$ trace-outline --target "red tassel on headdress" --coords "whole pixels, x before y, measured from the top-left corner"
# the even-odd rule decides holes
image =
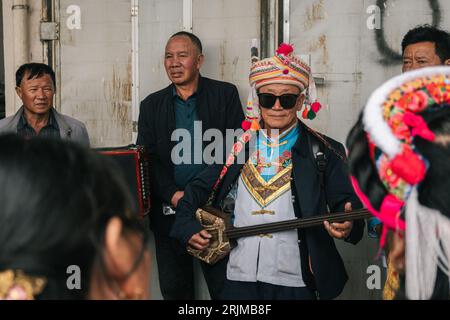
[[[307,107],[305,106],[303,111],[302,114],[302,118],[306,120],[307,118],[308,120],[308,113],[309,111]]]
[[[250,130],[251,129],[252,131],[256,131],[260,130],[260,126],[258,121],[255,119],[254,119],[251,124]]]
[[[276,51],[277,54],[279,55],[284,54],[282,55],[287,55],[293,52],[293,46],[290,45],[285,43],[281,43],[279,47]]]
[[[253,123],[247,120],[244,120],[241,125],[243,130],[245,131],[249,130],[252,124]]]
[[[312,120],[316,118],[316,114],[312,109],[310,110],[309,111],[307,117],[309,120]]]
[[[317,114],[320,110],[321,110],[322,106],[319,102],[315,101],[317,102],[312,103],[311,108],[312,111]]]

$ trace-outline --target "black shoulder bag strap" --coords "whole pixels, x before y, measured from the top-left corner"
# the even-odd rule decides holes
[[[326,167],[328,163],[328,159],[325,153],[325,148],[326,148],[333,152],[338,158],[344,162],[346,162],[346,158],[339,152],[334,148],[331,145],[321,134],[305,125],[304,126],[311,135],[307,135],[310,145],[312,154],[316,162],[316,166],[318,170],[321,183],[321,188],[324,188],[325,174]],[[311,138],[312,135],[315,138]]]
[[[314,157],[320,180],[321,188],[324,188],[325,184],[324,181],[324,177],[326,168],[328,161],[328,160],[324,152],[324,145],[314,138],[312,140],[310,137],[311,148],[313,156]]]

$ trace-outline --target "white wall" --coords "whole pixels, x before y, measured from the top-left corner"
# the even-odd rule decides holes
[[[193,5],[193,32],[200,37],[204,46],[205,58],[205,62],[202,73],[205,76],[224,81],[231,82],[237,86],[243,106],[245,106],[249,88],[248,81],[248,76],[251,63],[250,56],[251,41],[255,38],[259,40],[260,34],[259,18],[260,14],[259,0],[248,0],[244,1],[236,0],[194,0]]]
[[[259,0],[248,0],[244,1],[234,0],[193,0],[193,32],[201,39],[204,50],[205,61],[201,71],[203,76],[234,83],[238,88],[242,101],[245,102],[248,92],[248,73],[250,66],[250,54],[251,40],[259,37]],[[169,84],[163,65],[164,48],[169,37],[176,32],[181,31],[183,26],[183,0],[154,0],[152,1],[140,1],[139,33],[140,49],[140,95],[142,100],[150,93],[163,88]]]
[[[140,96],[142,101],[148,95],[165,87],[170,84],[165,71],[163,63],[166,42],[171,35],[182,30],[183,20],[183,0],[154,0],[150,1],[140,0],[139,21],[139,48],[140,52],[139,56],[140,62]]]
[[[94,1],[84,0],[61,0],[61,111],[82,121],[86,124],[93,146],[115,146],[126,145],[131,142],[132,127],[131,114],[131,88],[132,84],[131,61],[131,7],[130,0],[98,0]],[[69,15],[66,11],[69,5],[78,5],[81,10],[81,29],[69,30],[66,24]]]
[[[367,26],[367,21],[370,16],[367,12],[368,7],[378,2],[374,0],[342,0],[338,1],[328,0],[290,0],[290,25],[291,41],[299,52],[312,55],[312,70],[315,76],[325,79],[325,85],[319,87],[319,97],[327,109],[320,112],[317,119],[309,123],[314,127],[343,142],[352,124],[356,121],[359,111],[366,101],[370,93],[386,80],[401,72],[401,65],[390,63],[386,66],[379,61],[384,57],[377,48],[375,40],[375,30],[370,30]],[[406,32],[417,25],[432,22],[432,14],[428,1],[418,0],[385,1],[387,9],[384,18],[383,32],[388,45],[399,54],[401,40]],[[440,5],[440,13],[442,18],[441,27],[450,29],[450,3],[446,1],[437,1]]]

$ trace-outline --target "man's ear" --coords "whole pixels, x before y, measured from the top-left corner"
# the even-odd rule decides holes
[[[301,111],[302,108],[306,97],[305,94],[301,93],[297,101],[297,105],[296,107],[297,111]]]
[[[197,62],[197,68],[200,69],[203,64],[204,60],[204,56],[203,54],[199,54]]]
[[[450,66],[450,59],[446,59],[448,60],[445,60],[444,65],[446,66]]]
[[[22,90],[20,87],[16,87],[15,89],[17,94],[18,95],[21,100],[22,98],[22,93],[23,95]]]

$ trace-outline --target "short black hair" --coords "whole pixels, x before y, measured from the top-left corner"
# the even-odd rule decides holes
[[[364,112],[361,112],[357,122],[351,130],[346,140],[346,144],[348,149],[348,164],[351,175],[354,176],[358,183],[361,190],[369,199],[372,205],[376,210],[380,209],[383,199],[388,193],[388,191],[379,178],[378,171],[370,156],[370,151],[362,118]]]
[[[39,300],[70,299],[87,299],[89,292],[93,271],[106,280],[111,281],[104,266],[105,233],[109,220],[116,217],[122,221],[124,236],[141,235],[146,239],[146,231],[133,208],[130,194],[125,181],[116,163],[107,157],[84,148],[72,142],[40,138],[27,140],[16,135],[1,135],[0,140],[0,201],[0,272],[6,270],[20,270],[30,277],[46,277],[47,283],[42,293],[35,297]],[[67,267],[76,264],[81,270],[81,290],[71,290],[66,286],[67,274]]]
[[[30,80],[34,78],[38,78],[43,76],[46,74],[50,75],[54,87],[56,86],[56,82],[55,73],[51,67],[45,64],[41,63],[27,63],[20,66],[16,72],[16,86],[19,87],[25,75],[28,74],[27,80]]]
[[[421,25],[409,30],[402,40],[402,54],[403,54],[407,46],[413,44],[421,42],[431,42],[435,43],[435,50],[441,61],[443,63],[448,59],[450,59],[450,34],[447,32],[434,27],[429,25]]]
[[[192,33],[184,31],[180,31],[172,35],[170,38],[171,39],[177,36],[184,36],[189,38],[200,53],[201,55],[202,53],[202,44],[200,40],[197,36]]]

